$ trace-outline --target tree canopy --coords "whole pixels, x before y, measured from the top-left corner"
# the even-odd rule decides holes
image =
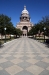
[[[8,16],[1,14],[0,17],[0,33],[3,34],[4,34],[4,29],[6,26],[6,34],[11,34],[12,32],[13,25],[11,21],[11,17],[10,19]]]
[[[47,17],[43,17],[41,21],[34,25],[28,33],[28,35],[34,35],[38,34],[38,33],[40,29],[40,33],[43,32],[44,32],[44,27],[46,28],[45,32],[46,30],[46,35],[49,36],[49,16],[45,16]]]
[[[6,26],[6,34],[8,34],[19,35],[19,37],[22,33],[23,32],[19,29],[16,29],[13,25],[11,21],[11,18],[6,15],[0,14],[0,32],[3,36],[5,33],[4,27],[5,28]]]

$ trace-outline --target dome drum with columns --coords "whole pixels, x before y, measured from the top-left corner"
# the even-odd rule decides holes
[[[22,33],[23,36],[27,36],[28,31],[30,30],[33,25],[30,21],[30,18],[29,13],[26,9],[26,6],[24,6],[24,10],[22,12],[20,18],[20,22],[16,25],[16,29],[17,28],[23,31],[23,35]]]

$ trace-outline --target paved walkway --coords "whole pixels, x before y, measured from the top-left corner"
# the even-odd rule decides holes
[[[18,38],[20,39],[15,39],[15,40],[8,42],[10,43],[5,44],[3,48],[0,48],[0,75],[49,75],[49,48],[45,47],[47,46],[45,45],[44,44],[32,39],[26,38]]]

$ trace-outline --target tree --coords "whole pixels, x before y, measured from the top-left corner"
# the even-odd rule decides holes
[[[44,16],[46,17],[43,17],[41,21],[34,25],[28,33],[28,35],[36,35],[40,29],[40,33],[43,32],[44,32],[44,27],[46,27],[46,30],[45,35],[49,36],[49,16]]]
[[[39,24],[43,25],[43,28],[46,27],[46,35],[49,36],[49,16],[44,16],[46,17],[43,17],[41,21],[40,20]],[[44,30],[43,29],[43,31],[44,31]]]
[[[13,25],[11,21],[11,17],[10,19],[8,16],[1,14],[0,15],[0,32],[2,36],[3,34],[4,36],[5,32],[4,28],[6,27],[6,34],[10,35],[10,39],[11,38],[11,34],[16,36],[16,38],[18,34],[19,38],[22,34],[22,31],[20,29],[16,29]]]
[[[20,29],[16,29],[17,31],[17,35],[20,37],[22,35],[22,31]]]
[[[11,21],[11,17],[10,19],[8,16],[1,14],[0,15],[0,32],[3,36],[5,32],[4,31],[5,26],[6,28],[6,34],[12,34],[13,25]]]

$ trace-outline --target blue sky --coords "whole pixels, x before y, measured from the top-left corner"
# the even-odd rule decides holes
[[[31,18],[31,22],[34,23],[34,24],[39,22],[42,18],[42,17],[47,16],[49,15],[49,0],[0,0],[0,14],[4,14],[12,18],[11,19],[11,20],[14,26],[16,26],[16,24],[21,20],[19,19],[22,11],[24,9],[24,5],[26,5],[26,7],[29,12]]]

